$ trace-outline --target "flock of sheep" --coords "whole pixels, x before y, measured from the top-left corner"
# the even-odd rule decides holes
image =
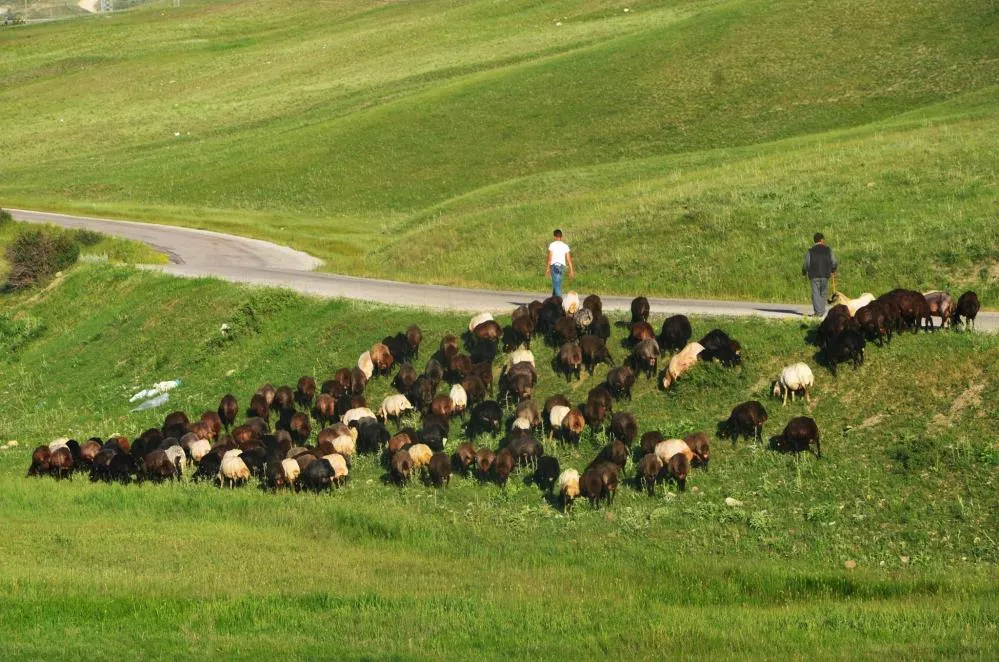
[[[504,484],[517,466],[533,469],[533,483],[559,497],[565,509],[579,496],[595,505],[613,500],[629,457],[635,460],[634,484],[654,495],[656,484],[672,480],[682,492],[691,467],[708,466],[711,440],[705,432],[693,431],[683,439],[667,439],[657,430],[641,434],[634,414],[615,410],[616,403],[629,399],[637,377],[658,375],[661,388],[669,389],[699,362],[710,361],[733,367],[742,361],[742,346],[718,328],[693,343],[691,323],[683,314],[667,318],[657,334],[649,322],[649,301],[641,296],[632,301],[627,345],[631,354],[617,366],[608,346],[611,325],[596,294],[582,299],[571,293],[518,307],[504,328],[488,312],[471,318],[464,340],[446,334],[421,373],[415,368],[424,336],[416,324],[375,344],[350,368],[342,368],[318,387],[314,377],[302,376],[295,387],[264,385],[251,397],[244,415],[234,395],[224,395],[216,411],[209,411],[192,421],[183,411],[169,413],[160,428],[150,428],[131,441],[121,436],[85,441],[61,439],[34,449],[28,474],[67,477],[86,470],[93,481],[171,480],[181,478],[185,467],[194,467],[193,479],[236,488],[256,477],[264,488],[323,491],[347,481],[355,454],[381,454],[386,480],[401,485],[419,477],[437,487],[447,486],[453,471]],[[851,300],[841,295],[814,333],[823,361],[834,375],[838,363],[861,365],[867,340],[881,344],[903,329],[933,328],[932,316],[973,325],[979,306],[976,294],[968,291],[955,302],[945,293],[896,290],[882,296],[865,295]],[[550,396],[539,406],[534,397],[539,372],[530,344],[539,336],[558,349],[550,367],[569,381],[605,362],[611,366],[603,383],[590,390],[584,402],[575,404],[562,394]],[[576,445],[587,428],[608,433],[609,442],[582,471],[562,467],[542,446],[555,440]],[[717,429],[718,436],[761,438],[768,414],[759,401],[739,403]],[[775,450],[796,453],[812,449],[821,458],[819,427],[811,417],[796,417],[770,443]],[[815,375],[806,363],[787,366],[774,381],[773,395],[784,402],[801,392],[808,401]],[[370,408],[364,393],[371,380],[390,377],[397,392],[384,398],[376,412]],[[445,452],[452,419],[460,419],[467,439],[449,454]],[[472,444],[483,435],[502,438],[497,449]],[[502,348],[505,358],[494,385],[494,366]],[[671,357],[659,371],[667,351]]]

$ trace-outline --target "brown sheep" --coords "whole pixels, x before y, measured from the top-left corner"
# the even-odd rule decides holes
[[[430,409],[433,414],[449,419],[455,414],[455,406],[454,402],[449,395],[437,395],[432,399]]]
[[[294,392],[290,386],[284,385],[276,389],[274,400],[272,401],[271,408],[280,413],[292,410],[294,407]]]
[[[466,476],[470,468],[476,462],[476,451],[472,444],[465,442],[458,446],[454,454],[454,461],[456,465]]]
[[[562,421],[561,434],[562,439],[572,444],[578,444],[587,422],[585,415],[578,409],[571,409]]]
[[[419,350],[423,340],[423,334],[421,329],[418,325],[414,324],[408,327],[406,331],[406,340],[409,345],[411,353],[414,358],[418,358],[419,354]]]
[[[583,359],[583,364],[592,375],[597,364],[604,363],[613,368],[614,361],[604,339],[592,334],[587,334],[582,337],[580,341],[580,347],[582,351]]]
[[[379,374],[383,375],[388,373],[394,361],[394,359],[388,347],[382,343],[375,343],[370,350],[371,359],[375,370],[375,374]]]
[[[689,473],[690,461],[684,454],[676,454],[670,458],[666,467],[666,471],[670,479],[675,481],[680,492],[685,492],[686,479]]]
[[[475,375],[471,375],[462,380],[460,384],[466,393],[467,399],[467,406],[470,408],[483,401],[486,396],[486,388],[481,378]]]
[[[964,327],[966,331],[969,327],[974,330],[976,318],[981,306],[977,293],[973,291],[965,291],[959,298],[955,307],[952,320],[953,324],[960,324],[962,317],[964,320]]]
[[[619,412],[614,414],[611,420],[610,430],[612,438],[622,441],[625,445],[630,446],[638,435],[638,423],[636,417],[632,414],[628,412]]]
[[[222,399],[218,408],[218,415],[222,425],[227,432],[231,429],[239,410],[238,404],[236,398],[231,394],[227,394]]]
[[[364,392],[368,382],[368,378],[360,368],[355,367],[350,370],[350,376],[349,393],[353,395],[360,395]]]
[[[447,487],[451,476],[451,460],[444,452],[437,452],[433,454],[429,463],[429,477],[430,483],[436,487]]]
[[[662,474],[663,464],[655,454],[650,452],[645,454],[640,461],[637,470],[637,476],[639,483],[639,487],[644,486],[650,497],[654,496],[656,484]]]
[[[413,469],[413,461],[408,451],[404,449],[400,449],[391,456],[390,467],[390,472],[392,480],[399,485],[409,482]]]
[[[622,365],[609,371],[606,379],[606,383],[611,393],[618,398],[625,398],[630,401],[631,399],[631,392],[636,379],[634,370],[627,366]]]
[[[325,426],[335,419],[335,413],[336,403],[334,399],[331,395],[325,393],[321,393],[316,400],[314,411],[315,418],[321,426]]]
[[[43,445],[37,447],[32,454],[32,459],[27,474],[29,476],[38,476],[49,473],[50,467],[50,461],[51,453],[48,445]]]
[[[255,393],[261,395],[264,397],[267,406],[270,407],[275,396],[276,390],[274,386],[269,383],[264,383]]]
[[[446,364],[454,356],[458,354],[460,350],[460,341],[458,337],[454,335],[448,334],[443,337],[440,343],[440,354]]]
[[[755,442],[761,439],[763,426],[768,419],[768,415],[762,404],[757,401],[747,401],[736,406],[732,411],[729,418],[722,422],[719,426],[719,436],[728,436],[733,439],[733,444],[741,436],[748,437],[751,433]]]
[[[501,485],[505,486],[509,477],[513,470],[515,465],[515,459],[513,453],[507,448],[503,448],[496,454],[493,468],[498,480]]]
[[[684,441],[692,451],[694,457],[692,462],[694,466],[702,466],[707,468],[710,457],[710,440],[708,436],[705,432],[695,432],[685,437]]]
[[[296,412],[291,416],[289,430],[293,439],[296,443],[303,444],[308,440],[311,435],[311,424],[307,415],[299,412]]]
[[[586,309],[590,310],[595,318],[602,314],[602,301],[600,297],[594,293],[584,298],[582,305]]]
[[[630,324],[628,343],[633,346],[645,340],[655,340],[655,333],[654,328],[647,322],[641,321]]]
[[[650,304],[647,298],[643,296],[639,296],[632,301],[630,306],[632,317],[632,323],[639,322],[647,322],[650,312]]]
[[[352,383],[351,368],[340,368],[334,373],[333,380],[340,384],[344,391],[349,391]]]
[[[665,436],[659,430],[653,430],[643,434],[640,441],[640,447],[643,454],[653,453],[657,444],[665,440]]]
[[[477,470],[480,480],[484,480],[491,472],[494,463],[496,459],[496,454],[491,450],[485,447],[481,447],[476,454],[476,464]]]
[[[565,343],[560,349],[555,364],[557,371],[565,374],[566,381],[570,381],[574,377],[578,380],[581,375],[581,369],[583,362],[583,354],[580,346],[573,343]]]
[[[778,451],[798,453],[807,450],[814,442],[816,458],[821,458],[820,435],[818,427],[813,418],[803,416],[794,418],[788,423],[781,435],[771,440],[771,447]]]
[[[270,408],[264,395],[260,393],[256,393],[251,398],[247,414],[249,416],[261,418],[269,422],[270,416]]]
[[[393,382],[393,384],[399,393],[406,394],[418,377],[416,370],[411,364],[406,363],[401,366]]]

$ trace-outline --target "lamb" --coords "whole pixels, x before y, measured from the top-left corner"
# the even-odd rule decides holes
[[[814,441],[816,458],[821,459],[820,436],[818,427],[813,418],[803,416],[794,418],[788,423],[781,435],[771,440],[771,447],[782,452],[792,452],[797,453],[807,450]]]
[[[561,347],[556,360],[556,368],[565,374],[567,383],[574,377],[578,380],[581,375],[581,368],[583,361],[582,349],[579,345],[572,343],[566,343]]]
[[[640,341],[634,348],[630,357],[632,366],[636,373],[640,372],[644,372],[647,378],[651,379],[655,373],[658,365],[658,360],[661,352],[658,343],[652,338]]]
[[[578,293],[570,291],[563,297],[562,302],[563,311],[568,315],[573,315],[580,309],[580,299]]]
[[[689,319],[684,315],[675,315],[666,319],[663,324],[658,339],[660,348],[672,352],[680,351],[689,341],[692,335],[692,328]]]
[[[222,425],[226,431],[230,430],[239,411],[237,400],[232,394],[227,394],[222,399],[218,408],[218,415]]]
[[[955,307],[952,319],[954,325],[960,323],[962,318],[964,319],[964,327],[966,331],[969,327],[974,330],[977,315],[980,309],[980,302],[977,293],[973,291],[965,291],[959,298]]]
[[[439,488],[448,486],[451,474],[451,462],[449,457],[443,452],[438,452],[433,454],[429,462],[429,478],[432,485]]]
[[[763,426],[768,419],[768,415],[762,404],[757,401],[747,401],[736,406],[732,411],[729,418],[722,422],[719,426],[720,437],[726,435],[732,438],[733,442],[740,436],[748,437],[751,431],[755,442],[761,438]]]
[[[468,325],[468,330],[470,333],[473,332],[476,327],[485,322],[490,321],[494,321],[493,314],[486,312],[485,313],[481,313],[472,317]]]
[[[696,342],[688,344],[678,353],[673,356],[663,377],[662,383],[663,389],[669,389],[679,378],[693,367],[697,362],[699,356],[704,350],[704,346]]]
[[[399,394],[393,394],[384,398],[379,409],[378,416],[382,421],[387,422],[390,418],[397,421],[405,413],[414,409],[413,405],[405,395]],[[349,420],[344,422],[349,424]]]
[[[243,484],[249,480],[251,476],[248,467],[238,454],[229,455],[235,451],[228,451],[222,460],[218,476],[220,483],[224,486],[227,480],[231,489],[238,484]]]
[[[796,391],[803,391],[806,402],[810,403],[809,390],[814,384],[814,375],[809,366],[801,361],[783,368],[778,379],[774,383],[772,391],[774,397],[782,397],[782,406],[786,406],[789,393],[793,402]]]
[[[356,367],[364,376],[365,380],[369,380],[373,377],[375,370],[375,365],[370,350],[368,350],[360,355],[357,362]],[[352,379],[352,386],[353,384],[353,377]]]
[[[580,496],[580,476],[578,471],[574,469],[565,469],[559,476],[557,481],[558,491],[562,502],[563,510],[568,512],[574,500]]]
[[[647,453],[641,459],[638,466],[637,475],[640,487],[644,485],[650,497],[654,496],[655,490],[655,486],[663,470],[663,462],[653,453]]]
[[[858,310],[875,300],[875,296],[870,293],[864,293],[855,299],[851,299],[841,292],[836,292],[829,297],[827,303],[831,305],[845,305],[851,318],[854,317]]]
[[[390,475],[392,480],[400,485],[409,481],[413,470],[413,460],[407,449],[400,449],[392,455],[390,463]]]

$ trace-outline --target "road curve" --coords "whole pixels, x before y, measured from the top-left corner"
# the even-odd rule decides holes
[[[305,253],[264,241],[210,231],[147,223],[96,218],[8,208],[15,220],[87,229],[145,243],[168,256],[169,265],[148,265],[144,267],[181,277],[215,277],[232,282],[289,288],[307,294],[440,310],[508,312],[512,307],[547,295],[539,293],[484,290],[427,285],[315,272],[321,261]],[[803,305],[711,300],[649,298],[652,313],[736,316],[754,315],[772,318],[798,318],[810,311],[810,306]],[[605,310],[630,311],[631,297],[602,296]],[[978,329],[993,331],[999,329],[999,313],[980,313],[977,322]]]

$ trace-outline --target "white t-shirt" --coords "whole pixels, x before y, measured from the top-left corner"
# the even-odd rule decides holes
[[[570,252],[569,246],[561,240],[556,240],[549,244],[548,250],[551,254],[551,265],[566,265],[566,257]]]

